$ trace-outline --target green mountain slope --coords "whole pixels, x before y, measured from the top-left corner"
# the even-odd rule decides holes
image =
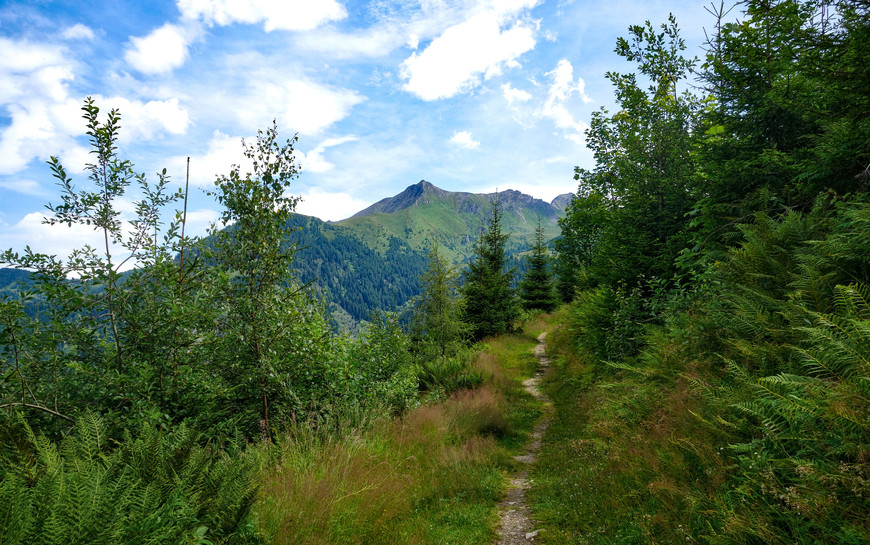
[[[544,228],[545,238],[549,240],[559,235],[560,231],[557,221],[564,213],[567,195],[560,195],[552,204],[514,190],[508,190],[494,194],[479,194],[445,191],[423,180],[393,197],[384,199],[336,225],[352,229],[371,248],[382,251],[390,237],[401,238],[412,248],[423,250],[432,237],[444,246],[447,257],[456,263],[464,263],[470,256],[474,240],[484,225],[491,208],[490,203],[498,198],[503,205],[505,229],[511,233],[507,248],[509,253],[518,254],[527,251],[534,243],[535,229],[539,216]]]

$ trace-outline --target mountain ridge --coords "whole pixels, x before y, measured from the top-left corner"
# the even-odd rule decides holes
[[[480,203],[481,197],[491,203],[497,198],[505,211],[532,206],[544,211],[548,210],[542,205],[550,205],[556,212],[563,211],[573,195],[569,193],[559,195],[550,203],[513,189],[492,193],[453,192],[442,189],[424,179],[417,183],[409,186],[397,195],[382,199],[349,217],[335,223],[341,223],[351,219],[369,216],[379,213],[390,214],[400,212],[412,207],[446,201],[453,202],[457,213],[480,213]]]

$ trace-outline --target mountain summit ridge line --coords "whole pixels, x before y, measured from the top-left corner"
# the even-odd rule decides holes
[[[497,195],[505,209],[524,208],[531,206],[542,210],[542,205],[548,205],[554,209],[555,214],[545,214],[548,216],[561,214],[573,195],[569,193],[559,195],[551,203],[512,189],[491,193],[454,192],[442,189],[424,179],[415,184],[409,186],[397,195],[382,199],[338,223],[354,218],[369,216],[378,213],[395,213],[420,204],[432,204],[436,201],[453,203],[457,213],[475,213],[479,211],[479,203],[474,201],[478,201],[481,196],[489,201],[494,200]]]

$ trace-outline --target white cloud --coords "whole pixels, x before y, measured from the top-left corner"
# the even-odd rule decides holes
[[[547,74],[552,77],[552,83],[550,89],[550,97],[559,101],[567,100],[575,91],[585,104],[592,101],[585,93],[585,83],[579,76],[574,83],[573,74],[573,67],[569,60],[561,59],[558,63],[555,69]]]
[[[330,138],[322,141],[313,149],[306,154],[297,150],[296,153],[299,157],[299,166],[303,172],[320,173],[331,170],[335,165],[324,159],[323,155],[327,148],[358,140],[357,136],[350,135],[336,138]]]
[[[473,140],[471,133],[467,131],[461,131],[459,132],[454,132],[453,136],[449,141],[454,144],[461,146],[467,149],[476,149],[480,146],[480,142]]]
[[[70,40],[82,39],[87,40],[92,40],[95,36],[94,32],[87,26],[80,23],[66,29],[61,35],[62,38]]]
[[[362,200],[358,201],[366,206],[391,194],[385,188],[391,185],[389,181],[405,180],[407,186],[430,174],[421,170],[427,162],[431,160],[431,145],[420,143],[416,134],[399,134],[400,139],[392,138],[384,140],[376,136],[365,139],[365,145],[353,145],[341,150],[341,160],[336,162],[336,166],[326,174],[310,174],[303,170],[299,181],[304,193],[314,187],[323,192],[336,193],[347,193]],[[355,212],[365,207],[361,206]]]
[[[512,105],[514,101],[521,102],[526,102],[532,99],[532,94],[522,90],[513,88],[509,83],[504,83],[502,87],[503,94],[509,105]]]
[[[282,128],[308,135],[316,134],[349,115],[351,108],[366,99],[355,91],[325,85],[302,79],[289,79],[282,82],[277,74],[262,74],[251,79],[251,87],[247,96],[233,101],[236,106],[236,114],[243,125],[253,132],[254,128],[267,126],[272,120],[276,118]]]
[[[526,9],[530,9],[539,4],[541,0],[492,0],[491,5],[496,12],[502,14],[511,14]]]
[[[88,245],[95,249],[98,255],[103,253],[105,249],[105,241],[102,233],[91,226],[76,224],[69,226],[65,223],[52,225],[43,222],[48,216],[41,212],[32,212],[27,214],[16,224],[9,226],[4,226],[3,233],[5,247],[21,252],[28,244],[34,252],[53,255],[61,259],[66,259],[74,249],[81,249]],[[110,243],[110,250],[113,257],[113,261],[117,267],[130,253],[119,244]],[[129,270],[135,266],[135,262],[131,260],[125,263],[121,270]],[[123,228],[130,230],[129,223],[124,222]]]
[[[401,64],[401,76],[407,80],[404,89],[428,101],[451,97],[479,86],[481,73],[490,77],[500,74],[505,66],[517,66],[516,58],[535,47],[536,25],[532,22],[515,20],[510,28],[502,29],[505,13],[495,10],[485,10],[465,21],[452,26],[431,42],[427,48],[420,53],[415,52]]]
[[[317,217],[325,221],[336,221],[347,218],[369,206],[371,203],[342,192],[330,192],[316,188],[312,188],[301,195],[302,201],[297,204],[296,211],[301,214]]]
[[[190,156],[190,183],[195,186],[208,187],[212,186],[218,174],[228,174],[233,165],[240,165],[243,173],[253,171],[252,163],[244,156],[240,137],[228,135],[216,130],[208,144],[208,148],[205,153],[197,156]],[[176,183],[183,183],[185,179],[187,166],[187,156],[175,156],[169,160],[166,169]]]
[[[293,41],[294,45],[309,51],[326,54],[331,58],[340,59],[367,57],[373,58],[386,55],[395,48],[403,44],[402,35],[393,27],[378,27],[359,32],[344,33],[328,27],[301,34]]]
[[[122,97],[103,97],[95,94],[94,100],[103,112],[108,112],[112,109],[116,109],[120,112],[122,129],[119,136],[122,143],[152,139],[160,133],[185,134],[190,124],[190,116],[188,110],[181,106],[177,98],[165,100],[153,100],[145,102],[138,100],[132,100]],[[79,116],[76,126],[82,131],[84,126]]]
[[[57,155],[64,159],[72,155],[80,155],[81,148],[75,141],[73,137],[83,132],[79,102],[68,97],[68,85],[74,78],[74,65],[66,56],[66,51],[63,47],[0,38],[0,50],[15,51],[15,55],[0,55],[0,106],[9,118],[8,124],[0,129],[0,175],[14,174],[24,169],[35,158],[46,160],[50,154]],[[76,172],[77,168],[70,168],[70,172]]]
[[[564,163],[570,163],[571,161],[568,156],[562,155],[558,155],[560,156],[555,156],[547,158],[541,160],[541,162],[545,164]]]
[[[0,189],[33,196],[47,196],[51,194],[43,188],[39,183],[30,179],[14,178],[12,179],[0,180]]]
[[[517,20],[519,14],[538,5],[541,0],[463,0],[407,1],[377,0],[365,6],[368,14],[376,23],[367,28],[346,32],[327,26],[315,31],[294,36],[293,46],[328,54],[334,58],[352,58],[385,56],[398,47],[405,47],[415,52],[421,44],[439,36],[450,28],[463,23],[484,12],[496,18],[502,28],[511,27]],[[480,70],[491,77],[498,74],[503,67],[495,64]]]
[[[7,52],[15,51],[15,54],[0,55],[0,69],[4,72],[29,72],[41,67],[64,63],[64,49],[59,46],[32,43],[27,41],[18,41],[0,37],[0,49]]]
[[[90,158],[88,151],[75,139],[85,133],[80,99],[70,97],[69,85],[75,78],[73,62],[67,58],[64,48],[0,38],[0,49],[7,46],[17,54],[13,56],[0,56],[0,107],[4,108],[10,120],[0,131],[0,175],[14,174],[24,169],[35,159],[47,160],[49,155],[58,155],[70,173],[80,173]],[[143,101],[117,97],[110,98],[94,95],[97,104],[104,112],[114,107],[121,109],[123,128],[120,135],[123,142],[153,138],[158,133],[182,134],[187,130],[190,120],[187,110],[180,106],[178,99]]]
[[[67,82],[73,79],[73,63],[65,58],[65,50],[58,46],[36,44],[26,41],[16,41],[0,37],[0,51],[15,51],[14,55],[0,55],[0,106],[38,98],[60,100],[67,96]]]
[[[253,24],[263,22],[265,31],[282,30],[298,31],[311,30],[327,22],[340,20],[348,17],[344,6],[334,0],[178,0],[178,7],[185,19],[201,20],[210,25],[226,26],[235,23]]]
[[[578,143],[583,143],[585,139],[585,131],[590,127],[584,121],[576,119],[565,103],[576,93],[585,104],[592,101],[585,93],[585,82],[579,77],[574,82],[573,67],[567,59],[561,59],[555,69],[547,74],[551,81],[547,99],[537,114],[540,117],[550,119],[558,128],[563,130],[565,137]]]
[[[188,210],[185,228],[185,236],[203,236],[207,234],[208,230],[212,225],[220,223],[220,214],[217,210],[201,208],[196,210]]]
[[[191,28],[185,28],[177,25],[166,23],[143,38],[137,37],[131,37],[124,59],[135,69],[146,74],[156,74],[168,72],[183,65],[188,56],[188,48],[195,35],[195,31]]]

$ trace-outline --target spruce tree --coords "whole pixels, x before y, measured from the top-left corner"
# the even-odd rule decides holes
[[[462,318],[462,302],[457,295],[457,275],[445,257],[441,254],[437,243],[433,241],[428,254],[429,261],[427,271],[420,277],[423,293],[415,299],[411,335],[419,354],[426,358],[453,356],[465,342],[469,335],[469,328]]]
[[[465,319],[472,329],[473,338],[478,339],[511,331],[518,314],[518,306],[513,285],[514,281],[515,269],[506,270],[505,244],[509,235],[502,232],[502,215],[501,205],[497,195],[492,204],[492,214],[488,221],[488,225],[474,245],[474,255],[465,273],[465,282],[461,290],[465,305]]]
[[[520,283],[519,290],[522,307],[528,310],[539,309],[549,313],[556,307],[556,295],[552,275],[548,266],[550,261],[544,242],[544,236],[540,218],[538,218],[535,243],[531,256],[526,257],[528,265],[527,271]]]

